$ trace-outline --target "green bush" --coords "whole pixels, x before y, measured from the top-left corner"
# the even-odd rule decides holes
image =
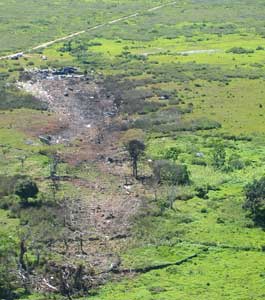
[[[244,168],[245,166],[244,160],[243,162],[239,155],[235,154],[233,154],[229,157],[228,162],[228,168],[232,170],[240,170]]]
[[[246,49],[242,47],[234,47],[232,48],[228,50],[227,49],[227,53],[240,54],[249,54],[254,53],[254,50],[250,49]]]
[[[224,167],[226,159],[226,153],[225,148],[223,144],[220,143],[215,145],[212,155],[212,163],[214,167],[214,168],[218,169],[222,169]]]
[[[11,176],[0,175],[0,198],[5,197],[3,196],[8,196],[12,194],[13,194],[15,185],[16,185],[17,181],[26,177],[26,176],[17,174],[19,175]]]
[[[0,199],[0,208],[3,209],[10,209],[15,206],[16,206],[17,202],[18,202],[16,197],[12,195],[8,196],[4,196],[4,197]]]
[[[17,263],[16,244],[9,236],[1,233],[0,238],[0,299],[5,299],[10,300],[18,298],[16,291],[22,284],[17,267]]]
[[[258,180],[255,180],[251,183],[247,184],[245,187],[245,193],[246,199],[245,203],[244,208],[248,210],[251,217],[256,224],[264,227],[265,225],[265,176]]]
[[[184,165],[176,164],[167,160],[158,160],[153,163],[152,169],[153,167],[153,173],[155,178],[158,183],[166,183],[172,185],[178,185],[176,184],[182,185],[189,184],[190,182],[189,173],[186,165]]]
[[[18,196],[19,196],[23,205],[27,205],[28,204],[28,200],[29,198],[33,198],[37,195],[39,191],[36,183],[30,178],[22,178],[24,179],[19,179],[16,183],[16,184],[14,188],[14,193]]]
[[[165,159],[172,160],[174,161],[178,159],[178,157],[181,152],[181,150],[176,147],[171,147],[167,149],[166,149],[163,155]]]

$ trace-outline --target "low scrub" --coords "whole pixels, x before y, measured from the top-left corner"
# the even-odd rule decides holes
[[[15,88],[7,88],[3,86],[0,85],[0,110],[5,110],[16,109],[25,108],[39,110],[45,110],[47,109],[47,105],[39,100],[33,96],[29,94],[23,93],[18,90]]]
[[[249,54],[254,53],[254,50],[250,49],[246,49],[242,47],[234,47],[232,48],[228,50],[227,49],[227,53],[240,54]]]
[[[157,182],[160,183],[166,183],[172,185],[183,185],[188,184],[190,183],[189,172],[186,165],[178,164],[176,164],[167,160],[158,160],[154,162],[152,167],[154,176]]]

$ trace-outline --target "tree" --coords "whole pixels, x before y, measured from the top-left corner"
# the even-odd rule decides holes
[[[189,171],[185,165],[178,165],[171,161],[165,160],[158,160],[151,163],[151,167],[153,170],[154,177],[154,181],[153,185],[155,189],[155,200],[160,208],[160,214],[162,214],[167,208],[175,211],[174,203],[177,198],[178,190],[177,185],[184,185],[190,183],[189,175]],[[157,196],[158,186],[162,184],[162,195],[159,197]]]
[[[60,158],[58,154],[56,153],[52,153],[50,157],[51,160],[50,165],[50,176],[49,176],[51,180],[51,188],[54,200],[55,200],[56,196],[57,191],[58,193],[59,187],[59,182],[60,178],[57,174],[58,166],[60,162]]]
[[[265,177],[264,175],[261,179],[257,180],[255,180],[251,183],[247,185],[246,184],[245,191],[246,199],[245,203],[244,208],[249,210],[250,214],[250,215],[256,224],[261,226],[265,226]]]
[[[129,141],[127,145],[127,149],[129,153],[130,157],[132,161],[132,165],[133,175],[137,180],[138,176],[138,162],[139,158],[143,153],[145,149],[145,145],[142,141],[135,139],[130,141]]]
[[[14,193],[19,196],[21,200],[24,205],[28,204],[28,198],[33,198],[37,195],[39,191],[37,185],[32,179],[28,177],[28,178],[19,179],[16,183],[15,187],[14,188]]]
[[[178,164],[178,165],[170,161],[166,160],[158,160],[154,162],[152,166],[153,172],[155,179],[158,183],[166,183],[170,185],[178,185],[176,184],[184,185],[189,183],[190,182],[188,169],[185,165]]]
[[[174,203],[176,199],[177,195],[177,187],[174,185],[172,185],[168,187],[167,192],[167,205],[169,209],[170,207],[170,209],[175,211],[174,207]]]
[[[218,169],[222,169],[224,167],[226,158],[226,153],[225,148],[223,144],[216,144],[216,145],[213,151],[213,164],[214,168]]]
[[[78,252],[84,255],[86,255],[85,247],[87,247],[87,242],[89,241],[89,237],[96,234],[96,230],[95,225],[91,217],[91,212],[87,208],[86,203],[82,199],[78,198],[64,198],[59,202],[60,208],[60,216],[62,225],[61,238],[65,246],[65,250],[68,251],[68,246],[69,240],[76,242],[78,247]]]

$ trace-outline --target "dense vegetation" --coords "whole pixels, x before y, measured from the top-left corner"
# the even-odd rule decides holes
[[[7,4],[0,0],[0,7],[5,6],[5,14],[0,13],[1,52],[4,54],[28,49],[42,42],[115,19],[122,16],[140,12],[137,17],[120,21],[38,51],[32,51],[18,60],[0,60],[0,299],[27,299],[68,298],[137,300],[188,299],[264,299],[265,201],[264,159],[265,149],[264,57],[265,41],[264,1],[232,1],[221,0],[183,1],[152,11],[145,11],[167,1],[47,1],[43,2],[14,0]],[[26,77],[29,69],[61,68],[65,66],[78,67],[78,75],[84,75],[87,81],[98,85],[107,99],[114,99],[115,117],[103,123],[93,137],[74,133],[72,140],[61,144],[58,133],[71,131],[63,122],[63,116],[49,110],[43,94],[37,97],[23,91],[16,81]],[[70,99],[72,88],[63,87],[62,98]],[[115,206],[125,218],[120,224],[115,213]],[[91,125],[88,121],[82,125],[89,131]],[[130,223],[129,232],[119,232]],[[127,200],[122,206],[119,202],[119,198]],[[89,97],[83,96],[84,104]]]

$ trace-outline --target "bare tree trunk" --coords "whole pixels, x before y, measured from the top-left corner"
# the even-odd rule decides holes
[[[25,241],[24,239],[21,239],[20,244],[19,262],[19,263],[24,271],[25,270],[27,269],[26,266],[24,259],[24,256],[27,251],[27,250],[26,246]]]
[[[133,166],[133,176],[136,180],[138,176],[137,159],[133,159],[133,164],[132,162]]]
[[[83,238],[81,237],[79,238],[80,246],[80,252],[85,255],[86,254],[88,254],[84,251],[83,246]]]
[[[83,289],[83,281],[82,283],[83,269],[84,269],[82,264],[80,264],[77,269],[74,277],[74,287],[79,290],[79,291]]]
[[[70,289],[70,287],[68,281],[69,275],[66,269],[65,272],[62,268],[61,270],[60,273],[60,291],[63,295],[67,295],[65,296],[70,300],[72,300]]]

